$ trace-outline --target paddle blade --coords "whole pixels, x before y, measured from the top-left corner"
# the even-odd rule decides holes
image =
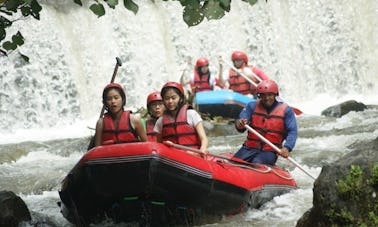
[[[163,144],[165,144],[165,145],[170,147],[174,147],[174,143],[170,141],[166,141],[168,140],[164,141],[163,140]]]
[[[296,116],[297,115],[301,115],[303,112],[297,108],[292,106],[290,106],[293,110]],[[284,101],[280,96],[276,96],[276,100],[280,102],[284,102]]]
[[[303,112],[297,108],[293,107],[292,108],[293,110],[296,115],[301,115]]]

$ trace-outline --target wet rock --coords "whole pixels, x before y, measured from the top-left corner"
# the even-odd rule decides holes
[[[31,220],[31,216],[29,211],[26,205],[23,200],[12,192],[10,191],[0,191],[0,226],[15,227],[19,226],[19,223],[23,221],[29,221]]]
[[[358,222],[358,226],[376,226],[378,217],[378,137],[370,143],[357,143],[350,146],[353,151],[344,156],[334,163],[324,166],[318,179],[315,181],[313,190],[314,194],[313,201],[313,207],[303,215],[297,223],[297,227],[308,226],[355,226]]]
[[[358,102],[354,100],[350,100],[340,104],[329,107],[321,112],[321,115],[331,117],[340,117],[352,111],[363,111],[368,108],[367,107],[365,104]]]

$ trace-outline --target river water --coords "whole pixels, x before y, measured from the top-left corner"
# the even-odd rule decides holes
[[[23,198],[32,213],[33,220],[45,223],[45,226],[72,226],[69,222],[64,219],[56,203],[59,201],[58,191],[60,187],[60,182],[68,172],[80,158],[86,150],[88,142],[88,137],[80,137],[55,140],[34,141],[10,144],[4,144],[0,146],[0,176],[1,180],[0,189],[5,190],[12,190]],[[369,142],[378,136],[378,108],[373,108],[360,112],[351,112],[340,118],[333,118],[303,114],[297,118],[299,126],[299,136],[297,145],[291,157],[295,160],[314,176],[318,176],[323,165],[330,164],[350,151],[350,145],[359,142]],[[226,218],[218,223],[206,226],[295,226],[296,221],[300,218],[305,211],[312,207],[312,198],[313,180],[299,169],[294,167],[284,159],[280,158],[277,164],[290,170],[299,185],[299,189],[275,198],[258,209],[252,209],[242,215]],[[224,136],[210,137],[210,145],[209,150],[213,153],[217,153],[229,151],[236,151],[245,138],[246,133]]]
[[[158,89],[168,80],[178,80],[185,61],[202,56],[209,57],[211,70],[217,74],[217,56],[222,55],[226,60],[234,49],[246,51],[252,64],[256,64],[279,83],[281,96],[290,104],[305,113],[297,117],[299,125],[299,138],[291,156],[313,175],[318,176],[323,165],[332,163],[350,151],[350,145],[359,142],[368,142],[378,136],[378,86],[378,1],[368,0],[363,4],[352,0],[335,1],[323,0],[312,3],[298,0],[278,1],[260,1],[252,7],[240,1],[233,1],[230,12],[220,21],[206,21],[195,27],[188,28],[182,21],[182,9],[177,2],[170,2],[141,0],[139,13],[135,15],[119,6],[116,10],[107,9],[107,15],[97,19],[88,9],[77,7],[69,0],[57,1],[42,1],[43,9],[40,22],[30,19],[18,21],[13,28],[21,31],[26,39],[24,45],[18,50],[30,57],[30,64],[23,63],[14,51],[8,58],[0,58],[0,190],[11,190],[23,198],[32,213],[33,221],[43,223],[47,226],[71,226],[60,213],[58,207],[60,182],[85,152],[94,125],[101,109],[101,91],[112,75],[116,55],[124,62],[118,72],[116,80],[127,88],[127,107],[135,110],[144,105],[147,93]],[[215,224],[219,226],[294,226],[296,222],[312,205],[313,180],[283,159],[279,159],[278,164],[290,170],[299,185],[299,189],[276,198],[259,209],[250,210],[245,214],[226,219]],[[323,117],[320,113],[327,107],[351,99],[373,106],[362,112],[351,112],[340,118]],[[237,150],[245,138],[245,134],[211,137],[209,150],[213,153]]]

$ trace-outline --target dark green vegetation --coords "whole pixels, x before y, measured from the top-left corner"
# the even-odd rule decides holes
[[[342,209],[336,209],[336,206],[332,206],[327,215],[331,224],[341,224],[349,226],[378,226],[378,200],[377,196],[378,188],[378,163],[375,163],[369,170],[365,171],[356,165],[352,165],[348,174],[345,178],[337,181],[336,188],[340,198],[345,202],[349,204],[348,209],[345,207]]]
[[[351,150],[339,159],[329,164],[324,164],[320,174],[314,183],[313,194],[313,207],[308,210],[297,222],[297,227],[318,226],[378,226],[378,137],[370,141],[357,141],[347,147]]]
[[[6,55],[10,51],[16,50],[18,46],[24,45],[24,38],[19,30],[7,40],[5,40],[7,35],[7,30],[16,22],[24,17],[28,17],[31,16],[39,21],[40,16],[39,12],[43,9],[36,0],[0,0],[0,43],[1,45],[0,49],[1,55]],[[23,55],[20,53],[24,60],[28,61],[28,57]]]
[[[16,50],[18,46],[24,45],[24,38],[19,30],[13,35],[7,37],[7,31],[11,28],[14,23],[23,18],[31,16],[35,19],[39,20],[42,7],[36,0],[0,0],[0,55],[6,56],[12,51]],[[170,0],[172,1],[179,1],[183,9],[183,19],[188,26],[194,26],[199,24],[206,18],[209,20],[222,18],[225,14],[225,12],[229,12],[231,7],[231,0]],[[99,17],[103,16],[106,13],[104,5],[114,10],[119,4],[119,0],[90,0],[89,8],[93,13]],[[132,11],[135,15],[138,11],[140,7],[132,0],[123,0],[123,4],[126,9]],[[82,0],[73,0],[73,3],[83,7]],[[258,1],[256,0],[240,0],[253,5]],[[26,61],[29,61],[28,57],[20,53],[21,57]],[[168,2],[169,0],[162,0]]]

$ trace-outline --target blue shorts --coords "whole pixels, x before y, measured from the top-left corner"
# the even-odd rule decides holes
[[[270,165],[275,165],[278,156],[273,152],[269,151],[264,151],[251,148],[249,148],[243,145],[235,154],[234,157],[244,160],[251,163],[258,163]]]

